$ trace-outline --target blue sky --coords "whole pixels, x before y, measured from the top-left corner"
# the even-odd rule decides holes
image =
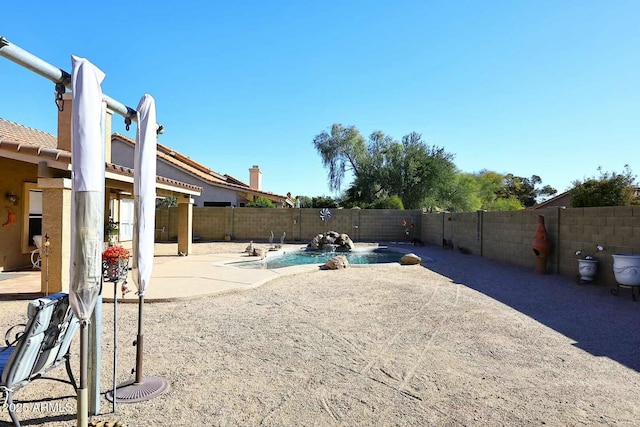
[[[436,145],[455,155],[455,164],[463,173],[485,169],[528,177],[534,174],[561,192],[570,187],[572,181],[597,174],[597,168],[621,172],[625,164],[640,174],[640,25],[639,1],[418,1],[184,1],[95,2],[9,2],[0,14],[0,35],[21,48],[70,73],[72,54],[88,58],[106,73],[102,92],[133,108],[145,92],[156,98],[158,120],[167,129],[158,141],[218,171],[249,182],[249,168],[256,163],[263,172],[263,190],[282,194],[335,196],[328,190],[327,173],[311,140],[334,123],[356,126],[365,137],[377,129],[398,139],[415,130],[429,145]],[[0,56],[0,117],[55,134],[54,84]],[[135,128],[126,133],[121,116],[115,116],[113,130],[135,138]]]

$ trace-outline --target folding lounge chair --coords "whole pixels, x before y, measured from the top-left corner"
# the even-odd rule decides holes
[[[27,311],[28,320],[26,325],[17,325],[9,329],[5,337],[6,347],[0,347],[0,390],[5,397],[1,402],[6,407],[15,426],[20,427],[13,401],[13,394],[18,390],[39,378],[45,378],[71,384],[76,390],[77,386],[71,368],[69,358],[69,350],[73,338],[79,328],[79,322],[69,305],[69,295],[65,293],[59,293],[36,299],[29,302]],[[43,377],[47,372],[63,363],[65,363],[69,380],[47,377]],[[10,336],[17,326],[24,326],[24,332],[16,334],[14,342],[10,342]]]

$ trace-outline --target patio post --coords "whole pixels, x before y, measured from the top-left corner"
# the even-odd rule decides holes
[[[178,252],[187,255],[192,254],[192,248],[193,232],[192,228],[193,224],[193,209],[194,199],[190,197],[178,198]]]
[[[50,242],[48,262],[48,290],[49,294],[64,291],[69,292],[70,274],[71,216],[71,211],[72,183],[70,178],[38,178],[38,186],[42,191],[43,204],[42,223],[42,235],[49,234]],[[46,274],[41,274],[41,292],[44,296],[47,291],[47,278]]]

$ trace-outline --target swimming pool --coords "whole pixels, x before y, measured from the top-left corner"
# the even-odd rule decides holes
[[[398,262],[405,253],[384,248],[378,248],[371,250],[359,250],[348,252],[329,252],[300,250],[284,252],[267,256],[264,260],[248,262],[238,262],[230,264],[236,267],[255,269],[274,269],[298,265],[313,264],[324,264],[331,258],[337,255],[345,255],[350,264],[374,264]]]

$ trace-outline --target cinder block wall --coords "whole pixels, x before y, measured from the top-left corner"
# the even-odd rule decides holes
[[[381,210],[331,209],[332,217],[327,223],[320,220],[319,209],[213,208],[195,207],[194,212],[194,235],[203,240],[222,241],[226,234],[239,241],[250,240],[265,242],[269,240],[270,232],[274,232],[274,242],[278,242],[285,231],[287,242],[298,241],[306,243],[318,234],[329,230],[348,234],[355,241],[409,241],[414,237],[420,237],[423,242],[441,246],[444,238],[450,240],[457,251],[459,247],[467,248],[473,254],[534,269],[536,259],[531,247],[538,225],[538,216],[542,215],[552,248],[547,258],[547,272],[573,276],[577,274],[576,250],[594,250],[594,256],[600,260],[598,283],[614,284],[612,253],[640,253],[640,207],[550,209],[503,212],[439,213],[423,213],[419,210]],[[163,208],[156,211],[156,240],[175,240],[177,235],[177,208]],[[596,254],[595,245],[602,245],[607,249]],[[403,228],[402,221],[406,221],[407,226]],[[409,235],[404,233],[409,228]]]
[[[268,241],[272,230],[274,234],[274,242],[278,243],[285,232],[287,242],[297,241],[308,242],[321,232],[332,231],[348,234],[354,241],[408,241],[414,237],[419,238],[422,233],[422,210],[370,210],[348,209],[331,209],[331,219],[322,222],[319,209],[285,209],[213,207],[193,207],[193,235],[201,240],[222,241],[226,233],[234,240],[241,241],[245,240]],[[163,208],[156,210],[156,241],[171,241],[177,238],[178,215],[177,208]],[[406,220],[406,227],[401,224]]]
[[[425,214],[422,219],[423,241],[440,245],[443,239],[451,239],[456,250],[459,246],[469,248],[473,254],[534,269],[535,255],[531,247],[538,227],[538,216],[543,215],[545,226],[552,248],[547,258],[547,272],[576,277],[578,272],[575,251],[586,250],[600,261],[596,283],[615,285],[612,254],[619,253],[629,253],[640,254],[640,207],[604,207],[600,208],[573,208],[567,209],[555,208],[506,212],[448,213]],[[606,249],[601,252],[596,251],[596,245],[603,245]]]
[[[613,285],[615,284],[615,278],[613,274],[613,261],[612,254],[640,254],[640,205],[631,207],[616,207],[574,208],[560,211],[559,270],[560,274],[571,275],[577,275],[576,257],[575,252],[581,250],[591,253],[599,261],[599,272],[595,280]],[[601,245],[606,249],[601,252],[596,250],[596,245]]]

